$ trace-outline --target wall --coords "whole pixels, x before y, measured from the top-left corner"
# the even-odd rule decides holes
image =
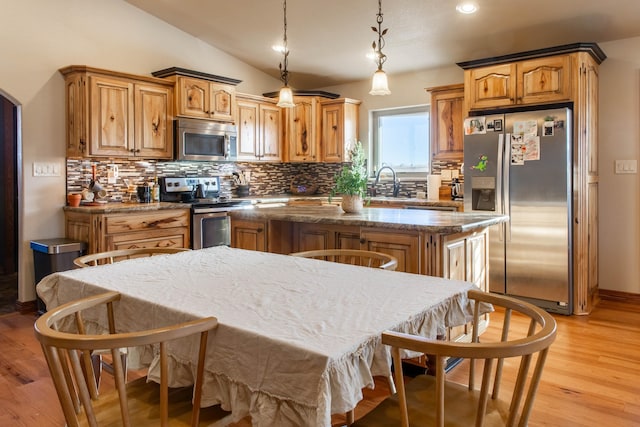
[[[625,292],[640,294],[640,198],[638,174],[618,175],[614,174],[614,160],[639,159],[640,81],[640,37],[599,44],[608,57],[600,68],[600,81],[599,166],[600,170],[599,213],[600,228],[599,241],[599,270],[600,288]]]
[[[32,254],[29,244],[30,240],[64,236],[62,207],[65,203],[65,177],[32,177],[32,166],[34,162],[56,163],[64,172],[65,152],[64,83],[57,69],[72,64],[79,64],[142,75],[171,66],[177,66],[244,80],[238,87],[238,92],[259,93],[276,90],[281,86],[279,81],[212,47],[120,0],[23,0],[3,2],[0,17],[0,51],[3,55],[0,70],[0,88],[22,105],[23,181],[20,221],[21,236],[18,297],[21,302],[35,300]]]

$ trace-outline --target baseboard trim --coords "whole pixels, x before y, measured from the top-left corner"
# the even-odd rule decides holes
[[[600,299],[605,300],[624,302],[636,304],[640,304],[640,294],[611,290],[599,289],[599,293]]]
[[[17,301],[16,304],[17,311],[18,311],[22,314],[26,314],[30,313],[35,312],[37,311],[37,307],[36,300],[32,300],[34,301],[24,301],[26,302]]]

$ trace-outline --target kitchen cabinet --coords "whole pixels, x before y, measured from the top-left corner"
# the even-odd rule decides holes
[[[282,161],[282,144],[281,131],[282,125],[281,110],[273,99],[243,94],[237,94],[236,113],[238,134],[237,139],[237,157],[239,161],[254,161],[259,160]]]
[[[177,116],[211,119],[217,121],[230,122],[234,122],[235,91],[235,87],[227,84],[213,82],[196,78],[182,76],[178,76],[176,80],[176,92]]]
[[[477,68],[465,71],[465,96],[470,110],[520,105],[541,104],[568,101],[572,98],[571,85],[572,66],[570,54],[546,57],[526,60]]]
[[[385,253],[394,256],[398,261],[397,271],[407,272],[421,274],[420,263],[421,252],[420,247],[420,238],[418,233],[405,233],[397,231],[384,230],[377,228],[362,228],[360,234],[360,249]]]
[[[213,120],[223,122],[235,122],[236,105],[236,93],[235,86],[242,81],[235,79],[177,67],[173,67],[153,72],[153,77],[160,77],[175,84],[175,109],[178,116]]]
[[[66,99],[67,157],[139,157],[153,159],[171,159],[173,155],[173,136],[172,131],[173,109],[173,86],[164,80],[132,75],[82,66],[71,66],[59,70],[65,78]]]
[[[267,222],[259,220],[245,220],[232,218],[231,223],[231,247],[236,248],[267,252]]]
[[[463,125],[464,117],[463,113],[464,99],[464,84],[451,85],[436,87],[432,87],[427,89],[431,96],[430,109],[430,128],[431,152],[433,160],[463,160]]]
[[[296,223],[294,226],[294,239],[293,252],[299,252],[312,250],[329,249],[360,249],[360,231],[359,227],[354,227],[324,224]]]
[[[497,57],[458,63],[465,71],[465,110],[490,110],[496,108],[524,105],[541,105],[560,102],[570,102],[573,106],[572,122],[573,128],[573,200],[572,243],[575,254],[573,264],[573,292],[574,314],[589,314],[598,301],[598,201],[599,167],[597,159],[598,145],[598,67],[607,57],[595,43],[576,43],[573,44]]]
[[[326,100],[320,102],[321,106],[321,149],[323,162],[342,162],[349,161],[348,152],[353,144],[358,141],[359,107],[362,101],[346,98],[340,98],[340,99]]]
[[[76,240],[88,242],[88,253],[93,253],[121,249],[127,249],[145,247],[190,247],[190,209],[173,209],[151,210],[143,212],[106,212],[100,209],[87,208],[78,210],[71,210],[65,209],[65,233],[66,237]]]
[[[320,161],[319,144],[320,131],[319,127],[320,119],[319,101],[324,98],[312,96],[294,96],[294,107],[284,109],[284,117],[285,127],[284,138],[287,155],[286,157],[289,162],[316,162]]]

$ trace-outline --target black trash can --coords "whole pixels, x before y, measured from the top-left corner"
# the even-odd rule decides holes
[[[30,246],[33,251],[34,258],[35,280],[36,285],[42,278],[52,273],[69,270],[74,268],[73,260],[78,257],[84,255],[87,247],[87,243],[66,238],[54,238],[48,239],[34,240],[30,242]],[[37,309],[39,314],[45,313],[46,308],[42,300],[38,296],[37,301]]]

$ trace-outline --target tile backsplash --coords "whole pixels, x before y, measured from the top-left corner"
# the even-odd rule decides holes
[[[219,162],[163,162],[155,160],[145,160],[111,159],[105,160],[67,159],[66,165],[67,175],[67,192],[80,192],[89,185],[92,177],[92,165],[96,165],[97,177],[101,185],[107,190],[109,199],[115,201],[125,197],[127,190],[125,179],[134,185],[143,185],[148,182],[153,182],[155,177],[173,176],[220,176],[221,192],[224,195],[236,196],[234,183],[231,174],[235,171],[251,172],[250,196],[289,195],[291,184],[318,185],[317,194],[328,195],[333,185],[334,176],[340,171],[342,164],[330,163],[262,163],[240,162],[233,163]],[[426,179],[401,179],[400,196],[416,197],[416,191],[426,191]],[[439,161],[432,164],[432,173],[438,174],[444,169],[460,170],[461,162],[451,161],[445,162]],[[376,187],[377,195],[392,195],[392,182],[382,180]],[[118,176],[112,184],[107,182],[108,168],[115,164],[118,169]]]

